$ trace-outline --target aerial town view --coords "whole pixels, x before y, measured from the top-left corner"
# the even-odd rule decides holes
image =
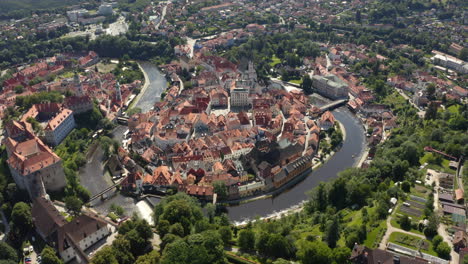
[[[350,1],[296,0],[115,0],[0,0],[0,264],[296,264],[468,264],[467,200],[468,196],[468,89],[468,1],[458,0],[354,0]]]

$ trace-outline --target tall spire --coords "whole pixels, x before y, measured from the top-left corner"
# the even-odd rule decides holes
[[[123,101],[122,100],[120,85],[118,81],[116,83],[116,100],[119,102]]]

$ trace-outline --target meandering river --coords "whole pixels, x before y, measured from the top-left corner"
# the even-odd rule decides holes
[[[227,207],[229,218],[233,221],[239,222],[250,219],[254,219],[257,216],[263,217],[278,214],[300,204],[308,198],[307,193],[322,181],[327,181],[337,177],[337,174],[344,169],[354,166],[359,160],[366,147],[365,140],[364,130],[358,119],[345,107],[341,107],[333,111],[336,119],[342,123],[346,131],[346,138],[340,150],[323,165],[314,171],[302,181],[288,190],[279,194],[275,197],[256,200],[248,203]],[[153,64],[146,62],[142,62],[141,65],[149,80],[149,85],[135,106],[141,108],[143,112],[149,111],[155,102],[160,100],[160,96],[167,86],[165,77]],[[325,102],[317,102],[320,104]]]
[[[290,189],[271,198],[261,199],[236,206],[227,207],[229,218],[233,221],[239,222],[250,219],[254,219],[257,216],[264,217],[279,214],[284,211],[296,206],[308,198],[307,193],[322,181],[327,181],[337,177],[337,174],[344,169],[354,166],[359,160],[366,147],[365,140],[364,130],[358,119],[344,107],[332,111],[336,119],[342,123],[346,131],[346,138],[340,150],[323,165],[314,171],[306,178]]]

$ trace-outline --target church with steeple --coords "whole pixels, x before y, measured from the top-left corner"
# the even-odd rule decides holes
[[[252,94],[260,91],[261,89],[260,85],[258,83],[258,78],[254,65],[252,61],[249,61],[248,64],[247,70],[243,72],[241,76],[241,80],[236,81],[236,87],[238,88],[242,88],[248,90],[250,94]]]
[[[64,105],[68,108],[72,110],[74,115],[82,113],[89,111],[93,109],[93,102],[91,98],[87,95],[86,94],[79,76],[78,73],[75,72],[73,79],[73,86],[72,84],[74,95],[72,96],[66,97],[65,100]]]

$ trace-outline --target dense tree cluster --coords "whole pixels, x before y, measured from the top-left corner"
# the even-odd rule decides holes
[[[92,264],[106,264],[110,263],[121,264],[133,264],[137,258],[139,260],[135,263],[152,263],[152,261],[158,261],[160,255],[151,251],[151,241],[153,237],[153,232],[148,222],[135,216],[130,220],[125,222],[119,227],[118,232],[119,234],[115,240],[113,241],[111,246],[107,246],[98,252],[96,254],[92,259]]]
[[[129,59],[139,60],[149,60],[154,59],[157,64],[168,63],[174,56],[173,45],[181,40],[179,39],[175,40],[167,37],[159,37],[154,43],[142,40],[136,35],[131,41],[132,36],[113,36],[105,35],[92,40],[86,37],[62,38],[44,41],[35,39],[34,36],[19,40],[6,40],[0,41],[0,68],[4,68],[10,65],[25,62],[31,62],[35,59],[53,56],[61,52],[77,51],[77,52],[93,50],[97,52],[101,57],[121,58],[127,55]],[[34,58],[30,56],[34,54]]]

